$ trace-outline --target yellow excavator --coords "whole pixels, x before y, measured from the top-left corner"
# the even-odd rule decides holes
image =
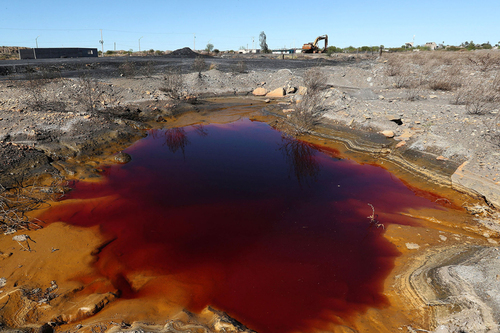
[[[312,43],[307,43],[303,45],[302,50],[303,53],[321,53],[326,52],[326,51],[328,44],[328,35],[325,34],[325,35],[317,37],[315,41]],[[325,48],[321,49],[318,47],[318,42],[322,40],[324,40],[324,47]]]

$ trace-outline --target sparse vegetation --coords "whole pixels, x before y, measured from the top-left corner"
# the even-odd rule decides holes
[[[180,98],[183,86],[183,79],[182,74],[180,68],[176,67],[168,67],[165,72],[163,78],[163,82],[162,86],[160,90],[166,93],[170,98],[174,99],[178,99]]]
[[[25,88],[29,95],[27,102],[28,106],[35,110],[44,110],[50,108],[56,104],[55,96],[48,95],[47,85],[58,82],[61,80],[59,72],[55,69],[44,67],[36,69],[32,67],[26,67],[26,79],[21,82],[21,86]]]
[[[104,91],[101,85],[97,79],[92,76],[89,72],[85,72],[80,75],[74,90],[74,99],[78,102],[84,107],[86,111],[95,112],[99,104],[103,102]]]
[[[136,66],[135,62],[126,60],[127,61],[120,65],[119,68],[119,72],[121,76],[124,76],[130,78],[135,77],[136,73]]]
[[[316,126],[326,110],[323,100],[322,91],[326,88],[327,77],[320,68],[316,67],[306,71],[304,75],[304,84],[307,89],[306,93],[302,97],[300,101],[298,101],[293,112],[288,115],[286,120],[279,121],[277,125],[278,128],[287,134],[293,136],[299,136],[311,132]]]
[[[247,66],[246,62],[241,60],[242,61],[238,61],[235,65],[234,63],[231,67],[233,73],[245,73],[247,70]]]
[[[54,174],[51,183],[46,186],[41,185],[39,180],[35,180],[28,184],[24,179],[20,178],[16,179],[16,185],[9,189],[7,189],[0,184],[0,231],[7,233],[22,229],[28,230],[41,228],[39,220],[34,220],[28,216],[28,213],[40,208],[46,204],[47,200],[54,200],[60,198],[67,190],[66,184],[59,175]]]
[[[201,78],[201,72],[205,70],[207,66],[204,57],[200,56],[197,56],[194,60],[193,65],[192,67],[194,71],[198,72],[198,77]]]

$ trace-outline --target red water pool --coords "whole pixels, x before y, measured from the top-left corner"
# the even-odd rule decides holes
[[[279,332],[306,331],[332,321],[335,316],[345,318],[371,307],[383,307],[389,304],[383,293],[383,281],[393,267],[394,260],[398,253],[395,247],[382,237],[384,229],[375,227],[367,217],[373,213],[368,203],[374,206],[381,224],[413,223],[398,213],[408,208],[435,207],[434,203],[416,195],[399,180],[382,168],[341,159],[334,150],[321,150],[309,144],[286,138],[266,124],[243,119],[231,124],[198,126],[154,131],[125,151],[133,157],[131,163],[104,167],[104,181],[100,183],[77,182],[66,199],[88,199],[49,210],[42,218],[47,221],[63,221],[80,226],[100,225],[104,233],[117,237],[100,254],[95,266],[122,291],[122,298],[148,297],[153,293],[168,300],[172,292],[167,286],[153,291],[147,285],[135,290],[127,279],[130,273],[143,271],[154,272],[159,276],[172,275],[181,280],[189,298],[184,307],[196,312],[209,305],[221,310],[259,332]]]

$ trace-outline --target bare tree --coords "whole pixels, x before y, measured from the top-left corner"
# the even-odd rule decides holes
[[[269,49],[267,43],[267,39],[266,35],[264,31],[262,31],[259,36],[259,39],[261,50],[264,53],[269,53]]]

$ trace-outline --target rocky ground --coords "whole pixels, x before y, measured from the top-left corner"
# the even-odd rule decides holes
[[[496,210],[500,205],[500,120],[498,116],[500,105],[500,62],[496,53],[452,54],[427,52],[401,55],[385,54],[381,57],[369,55],[338,56],[328,57],[315,55],[296,59],[273,57],[204,57],[201,67],[196,68],[197,57],[189,50],[184,49],[163,58],[132,59],[128,58],[87,61],[57,60],[34,64],[0,63],[0,117],[0,183],[5,189],[42,172],[59,173],[66,177],[91,177],[95,164],[81,161],[110,156],[144,134],[144,129],[174,120],[178,114],[190,111],[199,112],[211,108],[209,98],[219,96],[244,96],[258,102],[269,102],[268,111],[293,124],[302,126],[300,112],[306,110],[312,94],[317,94],[314,100],[321,117],[313,118],[322,124],[309,130],[320,136],[331,137],[340,131],[356,133],[357,139],[345,140],[353,149],[375,149],[387,159],[440,184],[471,196],[474,205],[461,201],[486,229],[491,246],[495,245],[499,230]],[[496,247],[472,244],[464,247],[447,247],[422,253],[414,261],[422,265],[408,273],[407,280],[421,301],[418,306],[427,306],[434,302],[449,305],[448,310],[437,311],[428,328],[440,332],[489,332],[498,330],[498,311],[500,299],[495,291],[498,279],[494,267],[497,260]],[[427,162],[414,164],[416,157]]]

